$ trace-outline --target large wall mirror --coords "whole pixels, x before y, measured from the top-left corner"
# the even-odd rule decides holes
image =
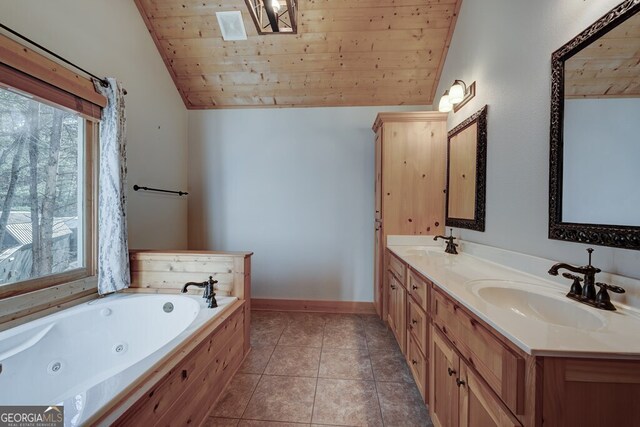
[[[486,161],[487,133],[487,105],[484,108],[457,126],[448,133],[447,165],[446,218],[445,224],[449,226],[484,231],[485,225]]]
[[[640,250],[640,1],[628,0],[619,5],[552,55],[552,80],[549,231],[549,238]]]

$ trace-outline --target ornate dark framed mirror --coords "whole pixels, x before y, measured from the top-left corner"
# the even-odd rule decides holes
[[[550,140],[549,225],[549,238],[561,240],[640,250],[640,0],[628,0],[623,2],[558,50],[552,54],[551,130]]]
[[[486,168],[487,142],[487,108],[486,104],[482,109],[448,132],[447,159],[446,215],[445,224],[449,226],[480,231],[484,231],[485,227]]]

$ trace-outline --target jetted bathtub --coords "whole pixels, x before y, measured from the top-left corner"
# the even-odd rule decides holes
[[[161,359],[211,319],[222,313],[237,297],[217,297],[219,308],[207,309],[204,298],[195,295],[153,294],[116,294],[84,303],[0,333],[0,405],[64,405],[66,427],[80,425]]]

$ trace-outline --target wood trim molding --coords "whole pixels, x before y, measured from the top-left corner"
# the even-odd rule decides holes
[[[107,98],[95,91],[93,82],[89,79],[78,74],[68,69],[56,62],[4,35],[0,35],[0,62],[8,66],[74,95],[100,107],[105,107],[107,104]]]
[[[378,114],[372,128],[375,133],[385,122],[438,122],[442,121],[446,122],[448,117],[448,113],[443,113],[435,111],[423,111],[419,112],[382,112]]]
[[[376,314],[375,307],[373,302],[341,301],[311,300],[264,299],[252,298],[251,303],[252,310],[263,311],[284,311],[307,312],[337,313],[346,314]]]

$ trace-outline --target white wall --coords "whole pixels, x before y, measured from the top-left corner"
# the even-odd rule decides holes
[[[191,194],[189,200],[189,247],[195,249],[250,250],[255,252],[252,262],[252,292],[255,297],[264,298],[373,301],[374,170],[375,166],[373,122],[378,112],[412,110],[412,107],[346,107],[341,108],[269,109],[202,111],[189,111],[189,183]]]
[[[1,22],[95,74],[119,78],[127,90],[128,181],[129,187],[128,209],[130,248],[187,248],[187,200],[133,192],[131,187],[136,184],[165,188],[185,189],[187,182],[187,147],[186,143],[187,125],[186,110],[133,1],[129,0],[22,0],[0,2]]]
[[[564,116],[563,160],[563,221],[569,222],[640,226],[640,164],[640,98],[607,98],[605,99],[570,99],[565,101]]]
[[[477,81],[477,96],[458,113],[450,115],[449,129],[488,103],[488,147],[486,233],[465,230],[457,230],[463,239],[543,257],[581,264],[586,262],[585,245],[548,239],[548,184],[550,100],[550,58],[552,53],[620,2],[617,0],[547,0],[525,1],[501,0],[464,0],[462,6],[437,93],[441,94],[457,78],[468,82]],[[594,263],[606,271],[640,279],[640,251],[596,247]]]

